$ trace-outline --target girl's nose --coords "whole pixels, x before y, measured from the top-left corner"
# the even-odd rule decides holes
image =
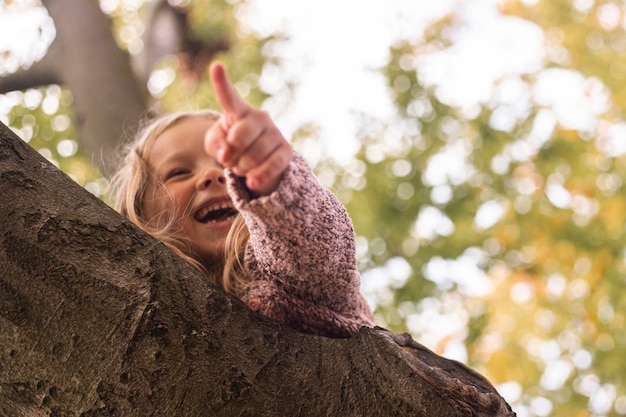
[[[223,169],[216,167],[213,166],[206,168],[198,178],[196,185],[197,190],[202,190],[207,188],[211,186],[211,184],[219,184],[224,185],[226,182]]]

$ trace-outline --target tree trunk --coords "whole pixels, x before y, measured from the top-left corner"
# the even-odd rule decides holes
[[[91,156],[92,161],[98,165],[106,177],[114,171],[114,156],[125,133],[134,128],[147,111],[147,94],[145,83],[138,82],[132,70],[129,56],[117,46],[111,30],[111,20],[100,10],[98,1],[79,1],[70,3],[62,0],[42,0],[55,24],[56,36],[45,57],[28,68],[0,78],[0,93],[21,89],[32,88],[55,83],[67,86],[73,94],[73,106],[80,139]]]
[[[301,334],[248,310],[242,303],[209,283],[190,266],[61,173],[4,126],[0,125],[0,282],[0,416],[324,416],[511,416],[515,415],[486,379],[461,364],[439,357],[408,337],[381,329],[365,329],[352,339],[332,339]]]
[[[58,46],[55,59],[57,71],[74,96],[74,108],[81,139],[97,164],[101,167],[105,174],[110,174],[113,168],[111,157],[117,149],[124,132],[134,127],[145,112],[147,92],[145,86],[135,80],[128,55],[118,47],[112,35],[110,19],[101,12],[98,1],[88,1],[74,2],[70,7],[67,1],[57,0],[42,0],[55,24],[57,33],[54,41]]]

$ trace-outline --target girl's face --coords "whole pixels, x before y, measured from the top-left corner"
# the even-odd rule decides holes
[[[190,244],[191,254],[208,267],[217,259],[223,255],[225,239],[237,213],[226,191],[224,172],[222,167],[204,151],[204,135],[215,121],[199,116],[190,116],[180,120],[165,130],[155,141],[147,157],[152,177],[147,187],[143,207],[144,217],[154,226],[161,228],[165,227],[169,221],[174,220],[172,230],[175,235]]]

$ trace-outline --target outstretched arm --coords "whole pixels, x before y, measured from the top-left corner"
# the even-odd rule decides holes
[[[297,155],[285,173],[276,191],[269,196],[250,200],[233,174],[229,179],[229,192],[247,224],[251,236],[245,262],[254,278],[243,297],[244,301],[253,309],[303,331],[328,336],[346,336],[354,334],[363,326],[374,325],[370,310],[360,292],[360,277],[356,264],[354,233],[351,222],[345,209],[333,194],[319,184],[304,159]]]
[[[228,169],[229,193],[236,207],[244,218],[251,235],[245,261],[253,279],[242,298],[253,309],[303,331],[332,336],[346,336],[355,333],[362,325],[373,325],[370,311],[359,291],[360,277],[356,266],[354,236],[351,222],[344,208],[334,195],[320,185],[304,160],[293,153],[292,149],[267,114],[250,106],[239,97],[227,78],[221,65],[215,64],[211,69],[216,96],[225,113],[207,134],[205,140],[205,149]],[[252,200],[239,181],[240,176],[246,176],[246,186],[254,193]]]

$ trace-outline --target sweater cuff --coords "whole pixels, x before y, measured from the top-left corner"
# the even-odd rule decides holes
[[[288,206],[293,201],[298,198],[302,198],[303,193],[308,192],[303,188],[303,184],[309,183],[302,179],[313,175],[307,163],[302,156],[294,152],[294,157],[283,173],[276,190],[270,194],[265,196],[255,197],[245,184],[245,177],[236,176],[230,169],[225,169],[228,193],[235,207],[239,211],[245,211],[256,206],[275,205],[281,207]]]

